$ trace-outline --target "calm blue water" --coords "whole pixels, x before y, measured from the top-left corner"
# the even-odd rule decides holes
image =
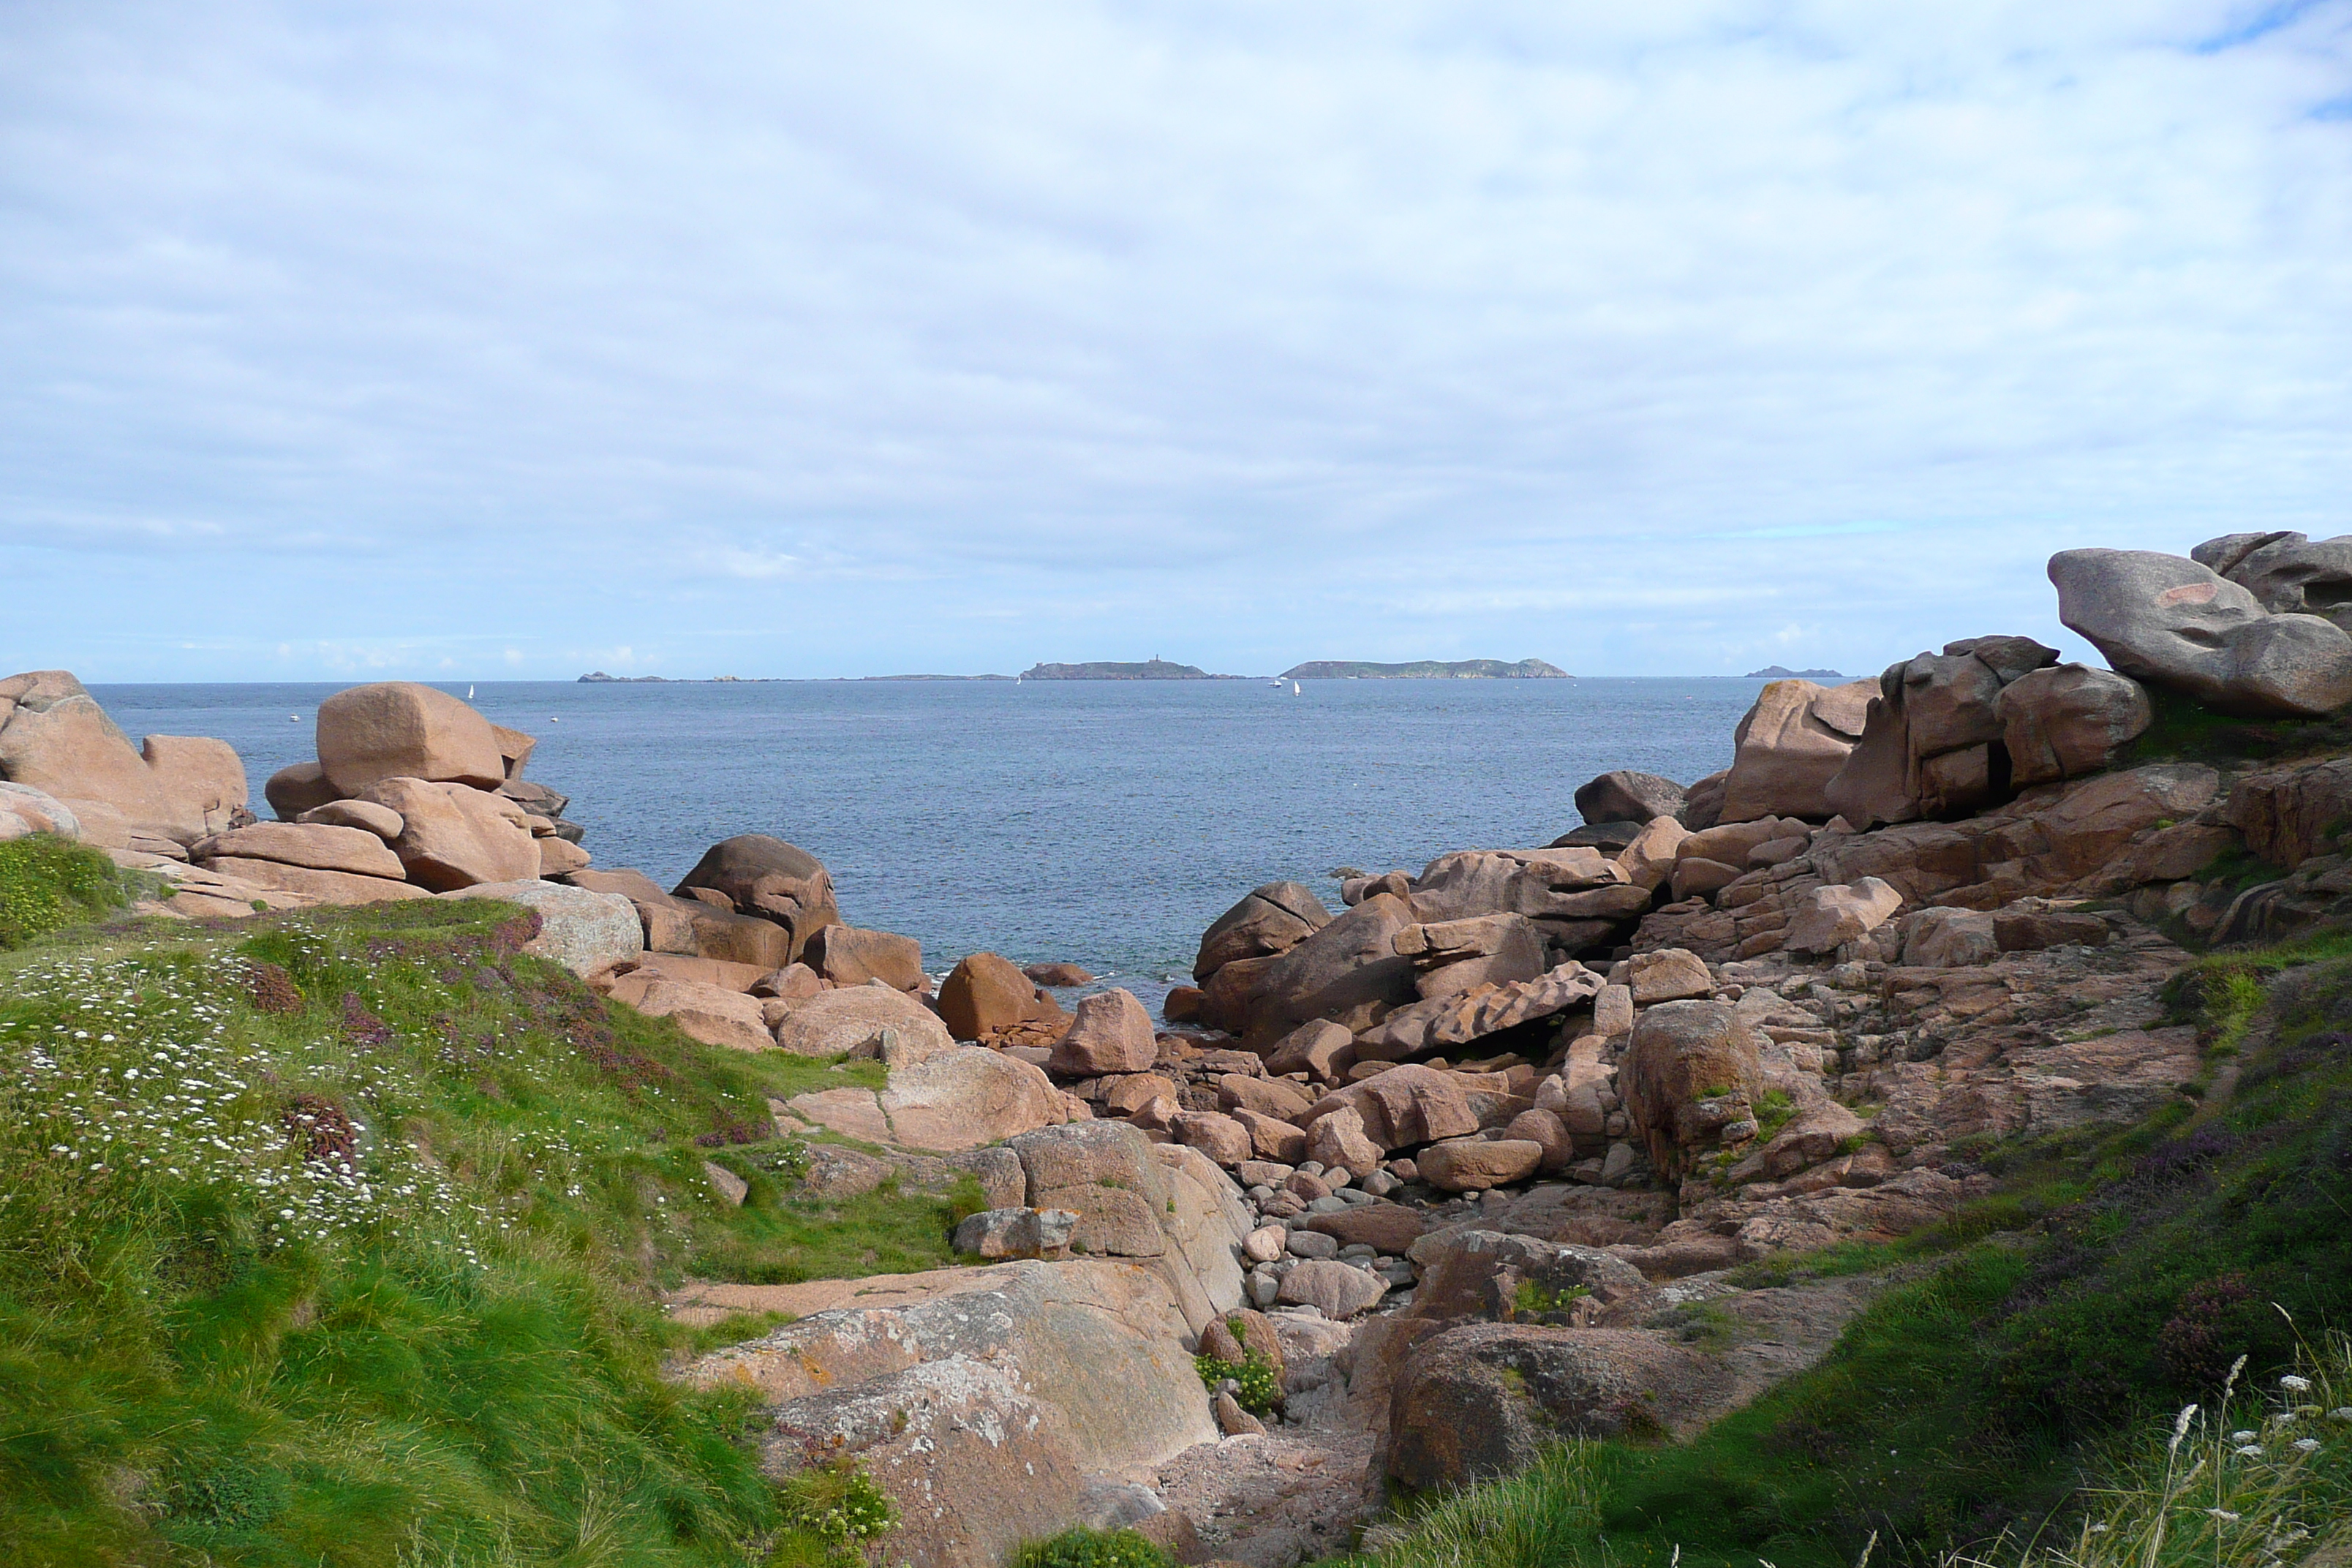
[[[1728,764],[1733,728],[1761,684],[1748,679],[1578,679],[1572,681],[1309,681],[1298,696],[1260,682],[481,684],[474,705],[496,721],[541,737],[528,774],[567,793],[599,867],[635,866],[669,886],[719,837],[755,830],[793,841],[827,863],[846,920],[919,936],[934,971],[981,947],[1024,961],[1066,960],[1148,984],[1188,968],[1202,929],[1252,886],[1293,877],[1337,901],[1336,868],[1416,869],[1450,848],[1541,845],[1575,825],[1573,789],[1609,767],[1635,767],[1687,782]],[[104,686],[92,690],[126,731],[218,735],[238,748],[255,791],[278,767],[312,758],[315,708],[338,684]]]

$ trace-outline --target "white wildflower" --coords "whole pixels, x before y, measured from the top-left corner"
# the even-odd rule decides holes
[[[2242,1514],[2215,1507],[2205,1510],[2211,1518],[2226,1522],[2237,1522],[2242,1518]]]
[[[2260,1446],[2255,1444],[2246,1444],[2236,1448],[2233,1452],[2242,1457],[2261,1457],[2263,1450]]]
[[[2280,1377],[2279,1384],[2282,1388],[2294,1392],[2302,1392],[2309,1390],[2312,1385],[2309,1379],[2294,1374],[2286,1374]]]
[[[2232,1431],[2229,1436],[2229,1441],[2234,1444],[2244,1444],[2252,1442],[2260,1436],[2257,1432],[2251,1430]]]
[[[2299,1452],[2308,1454],[2316,1451],[2322,1445],[2315,1439],[2305,1437],[2297,1440],[2290,1446]]]

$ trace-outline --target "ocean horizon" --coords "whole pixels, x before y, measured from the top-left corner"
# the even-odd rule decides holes
[[[434,682],[499,722],[540,739],[525,775],[567,794],[597,868],[634,867],[671,886],[714,841],[739,833],[772,833],[814,854],[830,868],[845,921],[919,937],[933,973],[983,948],[1022,962],[1074,961],[1152,1001],[1186,975],[1202,930],[1253,886],[1296,879],[1339,907],[1338,872],[1418,868],[1450,849],[1540,846],[1579,824],[1572,792],[1599,772],[1631,767],[1688,782],[1729,763],[1733,730],[1761,682],[1746,677],[1584,677],[1572,679],[1325,679],[1278,689],[1262,681],[868,679]],[[271,773],[313,757],[317,704],[352,681],[92,685],[91,691],[127,733],[207,734],[230,742],[245,762],[257,813]]]

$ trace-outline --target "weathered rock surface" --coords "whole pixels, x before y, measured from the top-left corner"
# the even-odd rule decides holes
[[[1531,980],[1546,970],[1546,945],[1542,932],[1528,917],[1514,913],[1499,913],[1451,921],[1406,927],[1393,938],[1393,951],[1412,960],[1417,973],[1415,986],[1423,1000],[1459,994],[1484,986]]]
[[[230,857],[401,880],[405,873],[399,857],[376,834],[358,828],[324,825],[263,823],[227,831],[199,840],[190,850],[196,860]]]
[[[816,973],[839,986],[859,986],[877,979],[903,993],[921,992],[927,986],[920,943],[917,939],[891,932],[833,924],[818,927],[803,946],[802,959]]]
[[[1622,1094],[1633,1128],[1645,1142],[1652,1162],[1662,1173],[1679,1173],[1697,1154],[1717,1146],[1729,1131],[1744,1126],[1753,1132],[1754,1104],[1763,1093],[1761,1065],[1754,1032],[1729,1004],[1691,1000],[1661,1004],[1642,1013],[1632,1032],[1621,1074]]]
[[[1469,1101],[1462,1075],[1406,1064],[1324,1096],[1306,1115],[1311,1141],[1321,1121],[1341,1111],[1352,1111],[1360,1120],[1363,1135],[1381,1150],[1394,1150],[1477,1132],[1481,1124]]]
[[[1160,1462],[1218,1435],[1184,1343],[1189,1329],[1164,1282],[1144,1268],[1108,1261],[1024,1262],[857,1282],[850,1304],[812,1314],[771,1336],[707,1356],[688,1370],[688,1380],[709,1386],[751,1386],[771,1402],[772,1426],[761,1447],[770,1473],[786,1474],[802,1463],[808,1446],[856,1455],[899,1505],[903,1520],[893,1546],[914,1561],[970,1568],[994,1568],[1015,1543],[1056,1531],[1080,1516],[1087,1477]]]
[[[1827,689],[1802,679],[1768,682],[1735,732],[1735,760],[1725,784],[1718,821],[1741,822],[1766,816],[1791,816],[1816,822],[1832,815],[1823,792],[1864,732],[1867,707],[1875,691],[1870,681]]]
[[[1040,1068],[984,1047],[968,1047],[890,1029],[879,1053],[888,1076],[882,1091],[849,1088],[801,1094],[788,1103],[793,1113],[865,1142],[940,1152],[970,1150],[1063,1121],[1068,1114],[1061,1097]]]
[[[686,980],[649,978],[629,975],[615,989],[614,996],[649,1016],[670,1018],[685,1034],[705,1044],[754,1052],[772,1048],[774,1043],[757,999],[719,986]]]
[[[404,880],[288,865],[279,862],[224,856],[208,857],[198,863],[205,870],[261,889],[295,893],[314,903],[352,904],[431,897],[426,889]]]
[[[476,885],[441,897],[496,899],[532,910],[540,918],[540,932],[525,944],[524,950],[559,963],[583,977],[637,958],[644,951],[641,927],[633,906],[625,898],[535,879]]]
[[[1566,1438],[1636,1436],[1686,1428],[1714,1403],[1708,1396],[1716,1378],[1702,1353],[1656,1336],[1620,1330],[1577,1330],[1500,1322],[1471,1322],[1449,1329],[1416,1346],[1396,1379],[1391,1404],[1387,1476],[1412,1489],[1447,1488],[1519,1472],[1545,1448]]]
[[[976,1257],[991,1261],[1067,1257],[1078,1216],[1066,1210],[1022,1207],[988,1210],[970,1215],[958,1225],[951,1238],[951,1248],[961,1257]]]
[[[341,798],[341,794],[327,778],[322,769],[315,761],[294,763],[274,773],[265,784],[266,800],[280,821],[297,821],[305,814]]]
[[[1316,1307],[1328,1321],[1344,1321],[1375,1306],[1389,1289],[1384,1278],[1339,1261],[1301,1260],[1282,1278],[1278,1300],[1286,1304]]]
[[[994,952],[975,952],[960,961],[940,987],[939,1001],[940,1015],[955,1038],[974,1041],[988,1039],[1024,1022],[1055,1020],[1062,1016],[1059,1008],[1040,994],[1035,985],[1008,960]]]
[[[110,803],[131,818],[162,824],[169,816],[161,790],[131,742],[68,671],[53,670],[22,673],[0,681],[0,778],[30,786],[60,800],[82,798]]]
[[[1267,1072],[1278,1075],[1305,1071],[1325,1081],[1338,1081],[1354,1063],[1355,1038],[1346,1028],[1325,1020],[1315,1020],[1299,1026],[1276,1043],[1265,1058]]]
[[[887,984],[863,984],[820,992],[795,1002],[773,1030],[777,1047],[794,1055],[819,1057],[856,1053],[877,1054],[879,1039],[886,1032],[912,1043],[943,1050],[956,1044],[939,1017],[917,1001]]]
[[[2352,633],[2352,535],[2313,542],[2301,532],[2281,532],[2264,535],[2237,535],[2206,542],[2191,552],[2192,558],[2252,593],[2263,608],[2274,614],[2307,614],[2326,618]]]
[[[1627,770],[1615,770],[1597,776],[1576,791],[1572,801],[1580,818],[1587,824],[1618,822],[1645,824],[1657,817],[1675,817],[1684,806],[1685,793],[1682,786],[1660,775]]]
[[[1269,883],[1250,893],[1217,919],[1204,933],[1193,970],[1194,980],[1204,982],[1228,963],[1284,953],[1330,921],[1331,916],[1312,891],[1296,881]]]
[[[36,834],[48,834],[69,839],[80,839],[82,828],[73,811],[45,792],[27,784],[0,781],[0,843]]]
[[[388,842],[398,837],[404,826],[397,812],[375,803],[357,800],[334,800],[298,814],[293,820],[299,824],[316,824],[361,829]]]
[[[1412,907],[1393,895],[1381,894],[1366,900],[1277,956],[1229,962],[1211,976],[1203,1011],[1203,1020],[1257,1045],[1269,1045],[1309,1020],[1326,1019],[1352,1029],[1369,1022],[1375,1009],[1415,1000],[1412,961],[1394,952],[1393,938],[1415,921]]]
[[[1825,953],[1877,928],[1900,910],[1902,895],[1878,878],[1865,878],[1854,885],[1821,887],[1805,895],[1788,928],[1783,944],[1790,952]]]
[[[2144,689],[2126,677],[2076,663],[2032,671],[2003,689],[1996,704],[2012,785],[2019,788],[2103,772],[2112,766],[2121,751],[2152,724],[2153,710]]]
[[[1148,1071],[1157,1058],[1157,1046],[1150,1015],[1134,994],[1121,987],[1081,998],[1067,1033],[1054,1046],[1048,1069],[1078,1077]]]
[[[1478,1191],[1511,1184],[1533,1175],[1542,1163],[1545,1151],[1542,1142],[1507,1139],[1495,1140],[1464,1137],[1435,1142],[1419,1152],[1415,1162],[1421,1175],[1437,1188],[1450,1192]]]

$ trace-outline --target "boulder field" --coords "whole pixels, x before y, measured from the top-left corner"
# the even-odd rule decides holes
[[[2233,534],[2184,557],[2069,550],[2049,563],[2062,615],[2113,667],[2069,665],[2031,637],[1979,636],[1895,662],[1873,682],[1769,682],[1730,740],[1728,768],[1693,784],[1612,771],[1574,792],[1582,823],[1542,847],[1470,848],[1342,885],[1335,906],[1298,881],[1267,881],[1210,922],[1163,1015],[1068,966],[971,952],[934,984],[915,938],[847,924],[822,861],[767,835],[725,838],[670,889],[631,869],[593,868],[558,793],[521,777],[532,743],[427,687],[363,686],[320,705],[317,760],[268,781],[269,823],[248,811],[242,768],[219,742],[121,735],[69,675],[0,681],[0,834],[82,837],[178,888],[154,912],[208,914],[383,898],[501,897],[534,912],[536,946],[605,995],[719,1047],[877,1062],[882,1079],[770,1103],[779,1133],[810,1141],[810,1194],[975,1184],[985,1199],[953,1232],[961,1265],[920,1274],[771,1285],[688,1280],[665,1304],[684,1323],[775,1311],[787,1326],[678,1365],[680,1380],[752,1392],[770,1470],[854,1454],[900,1505],[892,1553],[916,1564],[979,1568],[1068,1524],[1135,1525],[1180,1556],[1276,1567],[1339,1553],[1380,1500],[1518,1470],[1559,1437],[1692,1433],[1821,1357],[1878,1286],[1867,1276],[1747,1289],[1730,1271],[1768,1257],[1919,1231],[1994,1188],[1979,1158],[1994,1141],[2127,1124],[2182,1101],[2200,1048],[2158,998],[2192,944],[2274,938],[2351,910],[2352,761],[2336,754],[2240,766],[2150,750],[2160,713],[2252,723],[2338,715],[2352,695],[2352,541]],[[1193,1357],[1265,1363],[1278,1397],[1253,1413]],[[1736,1332],[1682,1332],[1698,1309]]]

